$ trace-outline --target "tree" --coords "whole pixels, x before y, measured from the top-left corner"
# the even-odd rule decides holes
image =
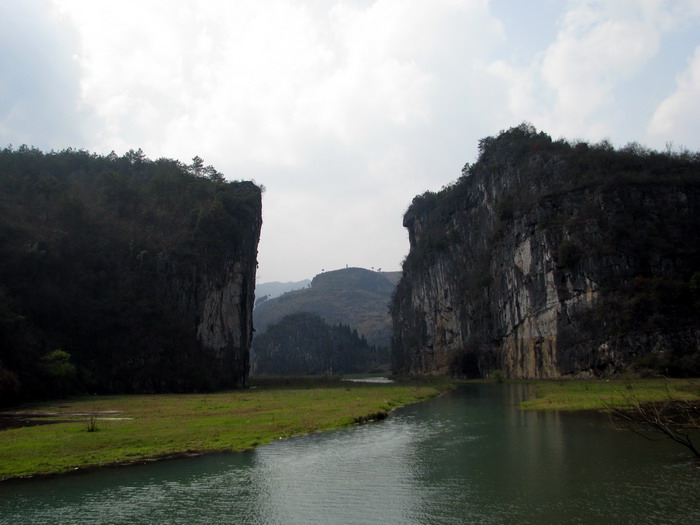
[[[54,177],[45,173],[44,172],[36,185],[36,191],[45,198],[45,220],[48,221],[49,217],[49,206],[52,198],[59,190],[59,181]]]
[[[139,149],[135,151],[131,149],[126,153],[124,154],[124,158],[128,161],[129,165],[136,166],[143,164],[147,160],[143,151],[140,147]]]
[[[369,345],[365,337],[360,337],[356,329],[352,329],[347,325],[329,325],[317,314],[306,312],[289,314],[275,324],[270,325],[265,332],[256,336],[253,343],[255,355],[253,369],[256,374],[299,375],[314,375],[340,373],[355,373],[368,370],[377,365],[377,349]]]
[[[691,400],[681,399],[671,392],[667,382],[666,386],[667,400],[662,402],[652,402],[644,403],[634,392],[624,395],[624,405],[606,404],[611,416],[614,426],[619,429],[629,430],[649,440],[669,439],[687,448],[696,458],[700,460],[700,452],[693,440],[700,432],[700,400]]]
[[[204,169],[204,162],[202,158],[198,156],[192,157],[192,163],[189,167],[190,173],[196,176],[201,176]]]
[[[63,395],[67,393],[71,386],[76,376],[76,367],[70,362],[71,358],[69,353],[60,349],[57,349],[45,355],[41,358],[42,367],[47,376],[53,381],[58,391],[59,395]]]
[[[207,165],[207,166],[203,168],[203,174],[210,180],[217,183],[225,183],[226,179],[224,178],[223,174],[218,171],[211,165]]]

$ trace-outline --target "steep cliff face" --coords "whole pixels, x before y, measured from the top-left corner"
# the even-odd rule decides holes
[[[248,354],[252,337],[252,319],[253,285],[255,277],[255,262],[239,254],[232,253],[214,266],[181,261],[167,253],[160,253],[159,258],[159,277],[157,282],[163,304],[172,309],[181,328],[186,327],[187,339],[193,347],[200,347],[199,363],[207,369],[211,388],[245,385],[248,374]]]
[[[697,156],[653,153],[634,145],[617,152],[606,144],[592,146],[555,141],[525,125],[481,141],[479,162],[468,168],[457,182],[439,193],[417,197],[404,217],[411,247],[392,307],[394,327],[392,365],[401,374],[455,374],[481,377],[498,370],[510,377],[534,378],[603,375],[634,367],[662,368],[674,373],[698,373],[700,341],[699,301],[700,271],[700,163]]]
[[[247,380],[249,371],[249,354],[253,333],[252,313],[255,297],[254,292],[257,263],[257,248],[261,225],[260,193],[252,183],[247,191],[257,192],[257,211],[251,218],[251,222],[238,230],[237,239],[211,259],[199,257],[194,260],[165,252],[158,255],[158,287],[165,303],[172,305],[184,324],[189,327],[189,334],[205,352],[201,357],[200,366],[205,363],[214,388],[244,386]]]

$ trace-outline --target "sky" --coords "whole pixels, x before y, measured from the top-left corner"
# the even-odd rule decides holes
[[[428,190],[435,191],[458,178],[465,163],[476,161],[478,140],[527,121],[555,138],[596,142],[608,140],[618,147],[634,141],[655,149],[682,148],[700,151],[700,0],[19,0],[0,0],[0,147],[25,144],[47,151],[72,147],[102,154],[141,148],[150,159],[173,158],[188,164],[198,155],[231,180],[252,180],[263,185],[263,224],[258,257],[258,282],[297,281],[330,270],[352,266],[397,271],[410,246],[401,220],[413,197]]]

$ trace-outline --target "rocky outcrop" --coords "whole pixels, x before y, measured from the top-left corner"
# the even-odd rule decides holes
[[[403,219],[409,232],[410,250],[392,307],[393,324],[392,361],[395,372],[402,374],[453,374],[482,377],[497,370],[509,377],[530,378],[603,375],[634,367],[679,373],[698,373],[700,341],[699,301],[700,283],[700,163],[697,156],[654,153],[634,145],[617,152],[605,143],[593,146],[555,141],[525,125],[480,141],[480,159],[455,183],[436,194],[429,192],[415,199]]]

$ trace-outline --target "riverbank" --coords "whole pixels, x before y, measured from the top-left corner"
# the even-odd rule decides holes
[[[345,382],[335,380],[280,379],[272,381],[260,381],[249,389],[207,394],[108,396],[85,397],[28,405],[12,411],[14,416],[34,414],[43,422],[60,421],[55,423],[0,430],[0,480],[13,478],[66,473],[81,469],[142,462],[177,456],[243,450],[277,439],[349,426],[370,419],[383,417],[394,408],[434,397],[451,387],[447,380],[384,384]]]
[[[611,407],[623,407],[630,404],[630,401],[642,403],[661,402],[668,401],[672,398],[678,400],[700,400],[700,379],[626,378],[620,379],[570,380],[528,381],[527,384],[531,385],[531,398],[519,404],[522,409],[543,411],[562,410],[568,411],[585,410],[605,410]]]

